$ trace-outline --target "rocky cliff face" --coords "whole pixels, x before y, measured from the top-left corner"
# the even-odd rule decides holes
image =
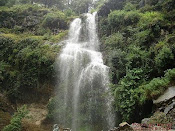
[[[175,87],[169,87],[158,99],[154,100],[153,101],[154,105],[153,114],[151,117],[142,119],[141,123],[140,124],[136,123],[131,124],[131,128],[132,126],[134,130],[140,129],[138,130],[166,130],[164,131],[175,129],[175,124],[174,126],[175,120]]]
[[[175,87],[169,87],[164,93],[163,95],[162,95],[157,99],[153,101],[155,110],[156,112],[160,112],[164,114],[165,116],[166,117],[167,117],[166,123],[170,124],[173,129],[175,129],[175,126],[172,124],[175,123],[175,118],[174,120],[175,116]]]

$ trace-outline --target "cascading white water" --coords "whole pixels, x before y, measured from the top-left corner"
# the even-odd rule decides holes
[[[57,121],[63,125],[61,126],[67,127],[71,127],[73,131],[86,130],[93,131],[109,129],[109,128],[114,126],[114,115],[112,109],[112,99],[108,85],[109,80],[108,76],[108,72],[109,68],[103,64],[102,53],[98,52],[99,48],[99,43],[96,31],[96,13],[91,14],[86,14],[85,28],[83,25],[83,21],[79,18],[75,19],[70,25],[69,36],[68,40],[65,40],[66,44],[57,60],[59,71],[60,72],[58,80],[59,84],[57,94],[58,92],[58,101],[56,107],[58,111]],[[85,34],[81,34],[83,29],[85,30]],[[80,38],[84,37],[85,41],[80,40]]]

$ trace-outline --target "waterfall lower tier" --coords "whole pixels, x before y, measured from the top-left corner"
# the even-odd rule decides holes
[[[108,72],[109,68],[103,64],[102,54],[99,51],[98,53],[99,45],[96,29],[96,13],[90,14],[89,13],[85,15],[87,18],[85,22],[86,27],[82,26],[82,21],[78,18],[73,21],[70,26],[69,34],[69,38],[65,41],[66,44],[61,53],[58,57],[56,62],[57,64],[57,70],[59,70],[58,79],[58,87],[56,91],[57,95],[56,97],[55,108],[56,112],[55,119],[61,126],[66,127],[70,127],[74,131],[93,131],[106,130],[114,126],[114,115],[112,109],[112,98],[108,84],[109,83]],[[80,37],[84,28],[86,36],[84,35],[86,41],[80,41]]]

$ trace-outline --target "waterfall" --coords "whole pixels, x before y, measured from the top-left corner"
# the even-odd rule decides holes
[[[98,37],[96,31],[96,12],[92,14],[88,13],[87,12],[85,21],[83,21],[79,18],[77,18],[71,23],[69,31],[69,35],[68,40],[65,41],[65,47],[63,48],[61,53],[58,57],[56,62],[58,66],[56,69],[59,70],[58,78],[57,99],[56,106],[57,114],[55,118],[58,123],[65,127],[70,127],[74,131],[82,131],[80,130],[93,131],[106,130],[114,126],[114,114],[112,110],[112,97],[108,86],[109,82],[108,74],[109,68],[105,64],[104,66],[102,55],[99,51],[99,42]]]

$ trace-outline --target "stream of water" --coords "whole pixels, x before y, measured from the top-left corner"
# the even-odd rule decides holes
[[[112,98],[108,84],[109,84],[109,80],[108,75],[109,67],[104,65],[102,55],[99,51],[99,42],[96,29],[97,31],[96,18],[97,14],[96,12],[92,14],[88,13],[84,16],[86,20],[82,20],[79,18],[77,18],[71,23],[69,31],[69,37],[65,42],[65,46],[57,59],[59,74],[58,80],[59,82],[57,93],[58,95],[58,102],[56,107],[58,110],[58,114],[56,118],[59,123],[60,124],[65,127],[70,127],[74,131],[82,131],[80,130],[93,131],[108,130],[109,128],[114,127],[114,114],[112,110]]]

